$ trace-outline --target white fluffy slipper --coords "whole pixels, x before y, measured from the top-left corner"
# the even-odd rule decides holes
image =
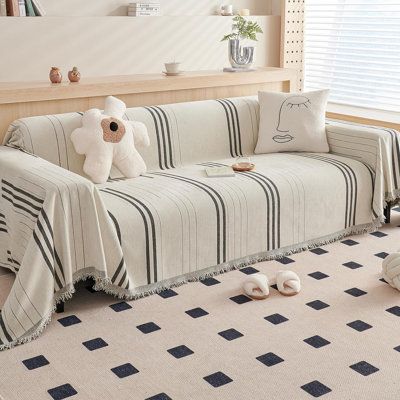
[[[278,271],[276,278],[276,284],[278,289],[280,293],[286,296],[291,296],[295,295],[299,293],[301,289],[301,285],[299,276],[295,272],[286,270]]]
[[[248,276],[248,277],[243,284],[243,290],[245,294],[254,299],[261,300],[267,298],[269,295],[269,284],[268,279],[266,275],[260,273],[256,273]]]
[[[382,265],[382,275],[386,282],[391,286],[396,289],[400,290],[400,252],[396,252],[389,255],[383,260]]]

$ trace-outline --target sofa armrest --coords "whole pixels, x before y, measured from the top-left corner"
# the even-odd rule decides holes
[[[400,133],[394,130],[389,128],[370,126],[335,120],[327,120],[326,127],[327,137],[331,153],[341,155],[347,157],[356,159],[372,168],[375,174],[375,188],[379,188],[385,196],[385,202],[400,200]]]
[[[0,348],[14,345],[37,335],[47,322],[57,302],[69,298],[74,291],[74,281],[90,276],[107,281],[121,263],[122,253],[116,232],[96,186],[89,180],[38,157],[28,154],[16,149],[0,146],[0,265],[6,266],[14,271],[17,277],[0,315]]]

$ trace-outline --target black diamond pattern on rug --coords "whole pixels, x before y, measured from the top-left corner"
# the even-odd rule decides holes
[[[314,248],[309,251],[317,255],[322,255],[328,253],[328,251],[322,248]]]
[[[208,315],[209,313],[200,307],[189,310],[188,310],[184,312],[193,318],[199,318]]]
[[[359,242],[357,242],[351,239],[348,239],[341,241],[341,243],[346,245],[349,246],[354,246],[359,244]]]
[[[264,317],[264,319],[273,324],[276,325],[280,324],[284,322],[288,321],[288,319],[282,315],[277,313],[275,314],[273,314],[266,317]]]
[[[394,350],[397,350],[395,351],[400,352],[400,345],[395,347],[394,346]]]
[[[159,295],[159,296],[165,299],[173,297],[179,295],[174,290],[170,289],[166,289],[157,294]]]
[[[216,279],[211,277],[210,278],[206,278],[200,281],[200,282],[206,286],[211,286],[216,285],[220,283],[221,282]]]
[[[28,359],[22,361],[22,362],[28,370],[31,370],[39,368],[49,364],[49,361],[42,355],[41,355]]]
[[[355,297],[359,297],[364,295],[368,293],[358,288],[354,287],[355,288],[348,289],[344,291],[346,293],[350,295]]]
[[[146,400],[173,400],[165,393],[160,393],[145,399]]]
[[[349,261],[351,262],[347,262],[343,264],[342,265],[350,269],[357,269],[362,267],[364,266],[360,264],[353,261]]]
[[[252,300],[250,297],[243,295],[238,295],[230,298],[230,300],[231,300],[238,304],[243,304],[249,302],[253,301]]]
[[[245,267],[240,269],[240,272],[245,273],[243,274],[249,275],[254,274],[259,272],[260,271],[255,268],[250,266],[249,267]]]
[[[319,271],[314,272],[309,274],[307,274],[311,277],[317,280],[321,280],[329,277],[330,276],[326,274]]]
[[[122,378],[129,377],[127,376],[133,375],[139,372],[132,364],[128,363],[112,368],[111,370],[117,377]]]
[[[315,336],[304,339],[304,342],[315,348],[320,348],[332,343],[318,335]]]
[[[206,382],[207,382],[212,386],[216,388],[224,385],[229,383],[233,381],[230,377],[224,374],[224,373],[220,371],[215,373],[214,373],[203,378]]]
[[[277,355],[271,352],[260,356],[256,357],[256,359],[268,367],[270,367],[280,363],[284,361],[284,359],[283,359]]]
[[[167,350],[171,355],[178,359],[194,354],[194,352],[186,346],[185,345],[181,345]]]
[[[345,324],[350,327],[359,332],[362,332],[371,328],[373,327],[369,324],[363,321],[359,320],[355,320],[355,321]]]
[[[48,390],[48,392],[52,398],[54,400],[62,400],[69,397],[76,395],[78,392],[69,384],[65,384]]]
[[[288,257],[282,257],[284,258],[280,258],[275,261],[277,261],[282,264],[285,265],[295,262],[294,260]]]
[[[350,368],[362,375],[364,376],[368,376],[380,370],[379,369],[365,361],[361,361],[357,363],[350,366]]]
[[[400,317],[400,307],[398,306],[393,306],[393,307],[386,309],[386,311],[396,316]]]
[[[101,338],[94,338],[96,339],[89,340],[85,342],[82,343],[88,350],[92,351],[108,346],[108,343],[106,342]]]
[[[380,231],[375,231],[377,232],[373,232],[369,234],[378,238],[383,238],[381,237],[389,236],[387,234]]]
[[[69,316],[58,319],[58,321],[62,326],[66,327],[80,323],[81,323],[81,321],[76,315],[73,315]]]
[[[120,302],[118,303],[117,303],[110,305],[110,308],[114,310],[115,312],[119,312],[127,310],[132,308],[132,306],[125,302]]]
[[[237,339],[243,336],[243,334],[236,330],[232,328],[218,333],[220,336],[229,341],[231,341],[235,339]]]
[[[316,398],[324,395],[332,391],[331,389],[320,382],[316,380],[311,382],[310,382],[300,387],[302,389],[312,396]]]
[[[141,331],[142,333],[147,334],[157,331],[161,329],[158,325],[153,322],[147,322],[149,323],[142,324],[137,326],[137,329]]]
[[[313,301],[305,304],[308,306],[314,309],[315,310],[321,310],[326,308],[330,305],[320,300],[315,300]]]
[[[381,252],[373,255],[375,255],[375,256],[379,258],[384,259],[390,254],[386,252]]]

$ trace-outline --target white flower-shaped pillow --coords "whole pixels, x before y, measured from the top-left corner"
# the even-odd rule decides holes
[[[82,123],[82,127],[74,130],[71,135],[71,140],[78,154],[84,154],[86,157],[83,169],[85,173],[89,176],[94,183],[102,183],[106,182],[109,176],[112,164],[116,166],[122,174],[129,178],[137,177],[146,172],[146,166],[144,161],[135,146],[138,145],[149,146],[150,142],[146,126],[141,122],[122,120],[123,116],[126,110],[125,103],[114,97],[110,96],[106,98],[104,113],[97,109],[91,109],[83,114]]]

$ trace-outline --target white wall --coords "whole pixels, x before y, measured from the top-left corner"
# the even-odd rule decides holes
[[[249,8],[253,15],[264,15],[271,14],[271,2],[274,0],[157,0],[161,3],[162,15],[210,15],[214,14],[221,4],[232,4],[235,9]],[[93,16],[116,15],[126,15],[127,4],[137,0],[44,0],[40,0],[48,15],[57,16]]]
[[[68,18],[64,17],[42,18],[3,18],[0,22],[0,47],[2,54],[0,58],[0,82],[17,81],[46,80],[51,66],[59,66],[64,72],[76,65],[84,76],[99,76],[140,73],[152,73],[161,72],[164,62],[174,59],[181,61],[184,70],[197,70],[218,69],[228,65],[227,52],[227,43],[220,43],[221,36],[230,31],[230,18],[212,16],[208,17],[165,17],[145,18],[91,17]],[[265,32],[257,43],[257,66],[279,66],[279,53],[280,17],[256,17]]]
[[[24,18],[0,17],[0,82],[47,80],[50,67],[57,66],[61,68],[66,80],[66,72],[73,66],[77,66],[85,77],[133,74],[138,73],[158,73],[162,71],[164,62],[174,59],[181,61],[183,70],[196,70],[219,69],[229,65],[227,58],[227,43],[220,43],[221,36],[231,31],[231,17],[209,16],[219,4],[233,3],[237,8],[245,7],[262,16],[252,17],[259,22],[265,32],[257,43],[256,58],[256,66],[279,66],[280,24],[280,16],[265,16],[272,11],[273,4],[282,0],[160,0],[164,16],[135,18],[103,15],[122,13],[121,5],[133,0],[40,0],[49,15],[41,18]],[[174,14],[177,16],[165,16],[165,14]]]

